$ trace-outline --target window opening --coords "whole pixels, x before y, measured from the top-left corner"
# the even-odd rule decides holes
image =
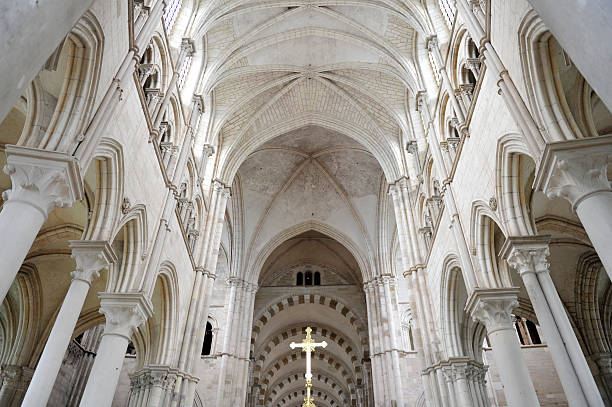
[[[303,286],[304,284],[304,277],[302,272],[298,272],[296,278],[296,285],[299,286]]]
[[[529,320],[525,320],[525,322],[532,344],[542,344],[541,338],[540,337],[535,323]]]
[[[206,327],[203,344],[201,356],[206,356],[211,354],[212,343],[213,337],[212,326],[210,322],[206,322]]]
[[[305,285],[308,286],[312,286],[313,284],[313,278],[312,271],[306,271],[305,274]]]
[[[314,275],[314,285],[316,286],[320,286],[321,284],[321,279],[320,272],[315,272]]]

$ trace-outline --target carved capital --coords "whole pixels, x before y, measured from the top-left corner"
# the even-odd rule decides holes
[[[120,293],[109,293],[106,292],[98,294],[101,302],[100,313],[104,314],[106,318],[106,322],[104,330],[104,335],[117,335],[122,336],[129,340],[133,331],[137,327],[144,323],[147,319],[153,315],[152,305],[150,301],[142,292]]]
[[[394,200],[398,199],[401,195],[401,189],[409,187],[408,186],[409,178],[405,177],[402,177],[393,183],[389,185],[389,192],[392,197]]]
[[[545,272],[549,272],[549,248],[550,236],[545,235],[540,236],[508,237],[501,249],[500,256],[506,260],[510,266],[516,270],[519,274]]]
[[[74,280],[81,280],[89,284],[99,276],[99,272],[110,264],[117,261],[117,257],[109,243],[105,241],[74,240],[69,242],[69,246],[72,250],[72,256],[76,262],[76,269],[71,274]]]
[[[407,152],[411,154],[415,154],[418,153],[418,144],[416,140],[412,140],[407,142],[406,147]]]
[[[457,137],[448,137],[446,140],[449,147],[451,149],[455,152],[456,152],[461,141],[461,138]]]
[[[192,56],[195,52],[195,46],[194,41],[190,38],[183,38],[181,42],[181,52],[185,53],[186,56]]]
[[[416,110],[420,112],[424,112],[427,108],[426,91],[422,90],[418,92],[417,93],[415,97],[416,105]]]
[[[14,390],[20,390],[25,391],[28,387],[33,375],[34,370],[28,367],[19,366],[15,365],[2,365],[2,367],[0,375],[2,379],[2,387],[7,386],[7,388]]]
[[[474,85],[470,84],[460,84],[459,87],[460,93],[463,95],[465,95],[471,98],[474,89]]]
[[[211,156],[215,153],[215,149],[213,145],[206,143],[208,144],[204,144],[202,149],[202,153],[204,157],[209,157]]]
[[[518,304],[518,288],[514,287],[512,288],[506,288],[488,289],[476,288],[471,295],[466,305],[466,309],[475,321],[483,323],[486,327],[487,331],[489,335],[498,330],[513,329],[512,311]]]
[[[213,180],[212,185],[214,191],[220,194],[225,198],[229,198],[230,194],[230,188],[222,181],[218,179],[214,179],[216,180]]]
[[[70,207],[74,201],[82,199],[83,195],[83,185],[77,160],[69,154],[38,149],[6,145],[7,163],[3,171],[11,178],[12,188],[3,192],[3,200],[7,202],[18,202],[27,204],[39,210],[45,219],[54,208]]]
[[[438,39],[436,35],[433,35],[426,38],[426,48],[427,48],[429,52],[434,52],[435,50],[438,46]]]
[[[562,197],[569,200],[575,210],[582,200],[594,194],[612,191],[607,175],[608,160],[612,157],[612,134],[611,136],[597,137],[548,144],[545,149],[535,181],[535,187],[545,193],[549,198]]]
[[[139,64],[137,70],[138,68],[138,71],[139,79],[141,83],[145,81],[149,76],[158,72],[159,70],[159,66],[155,64]]]

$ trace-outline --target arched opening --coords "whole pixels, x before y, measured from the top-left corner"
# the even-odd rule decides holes
[[[299,286],[303,286],[304,284],[304,277],[303,272],[298,272],[296,278],[296,285]]]
[[[251,336],[251,357],[254,361],[254,384],[260,390],[250,396],[259,401],[257,405],[277,405],[280,395],[287,391],[301,391],[304,385],[303,372],[295,373],[296,367],[302,362],[303,354],[300,349],[290,349],[290,342],[303,342],[306,327],[311,327],[313,340],[328,342],[327,348],[316,350],[312,360],[313,371],[327,377],[327,381],[318,382],[319,389],[332,391],[340,400],[347,399],[341,405],[356,405],[355,383],[365,383],[367,373],[362,361],[369,353],[365,325],[352,307],[366,307],[361,301],[349,300],[349,295],[362,296],[359,267],[350,252],[336,240],[319,232],[311,230],[288,239],[275,248],[267,258],[259,277],[253,317],[254,324]],[[308,289],[300,292],[309,293],[287,296],[285,288],[288,282],[300,284],[300,278]],[[320,280],[325,273],[325,286]],[[340,291],[329,286],[337,287],[342,286]],[[290,382],[286,378],[296,376]]]
[[[313,275],[312,271],[309,270],[305,272],[305,280],[304,278],[305,284],[303,285],[308,286],[312,286],[313,284]]]
[[[207,320],[205,331],[201,354],[202,356],[206,356],[211,355],[212,346],[213,340],[213,329],[212,324],[208,321]]]

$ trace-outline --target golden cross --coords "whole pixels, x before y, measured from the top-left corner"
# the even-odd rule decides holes
[[[303,407],[315,407],[310,392],[312,386],[311,359],[311,353],[316,347],[320,347],[324,348],[328,345],[325,341],[318,343],[313,340],[311,336],[312,329],[309,327],[305,329],[306,333],[306,337],[303,343],[298,343],[292,342],[290,345],[291,349],[298,347],[302,348],[302,351],[306,352],[306,375],[305,373],[307,395],[304,401]]]

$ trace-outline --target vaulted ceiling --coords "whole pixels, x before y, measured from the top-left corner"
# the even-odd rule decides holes
[[[187,30],[199,48],[199,76],[193,92],[204,95],[206,109],[198,142],[215,146],[214,177],[231,184],[232,196],[228,211],[231,234],[224,239],[232,264],[230,273],[242,276],[264,288],[291,285],[291,277],[299,267],[322,267],[336,284],[354,286],[350,314],[359,327],[346,322],[336,298],[309,302],[308,289],[289,303],[264,305],[273,299],[257,297],[251,353],[256,360],[256,374],[265,388],[265,405],[289,407],[302,404],[303,376],[300,352],[289,351],[289,341],[299,341],[307,324],[320,327],[316,335],[326,337],[331,346],[313,362],[319,405],[348,406],[355,399],[355,386],[360,385],[363,373],[361,363],[367,352],[367,318],[361,283],[368,280],[385,261],[389,262],[395,226],[387,186],[406,172],[405,143],[414,138],[408,105],[409,97],[422,87],[416,57],[429,30],[423,4],[396,0],[272,1],[239,1],[197,2]],[[312,287],[312,294],[323,295]]]

